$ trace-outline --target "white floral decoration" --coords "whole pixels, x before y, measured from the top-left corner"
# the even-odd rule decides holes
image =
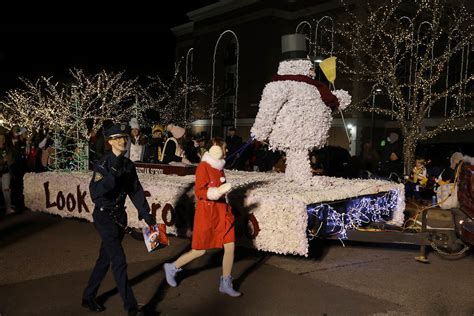
[[[312,73],[314,72],[310,70],[314,67],[311,61],[307,59],[297,59],[295,60],[288,60],[280,62],[277,74],[280,75],[304,75],[309,77],[314,74]]]
[[[320,93],[316,87],[303,82],[286,80],[270,82],[266,85],[263,91],[258,113],[251,131],[256,138],[263,141],[268,140],[271,149],[284,151],[292,158],[287,157],[287,163],[286,174],[289,179],[304,185],[311,186],[310,175],[311,175],[310,164],[308,157],[308,150],[319,149],[325,145],[328,137],[328,133],[332,122],[332,116],[331,109],[322,101]],[[291,60],[281,62],[278,71],[278,75],[297,74],[306,74],[312,66],[311,62],[307,60]],[[344,109],[351,102],[351,98],[347,91],[338,90],[336,94]],[[299,153],[303,157],[297,158],[295,153]]]
[[[352,98],[350,94],[345,90],[339,89],[341,90],[336,90],[331,92],[337,97],[337,98],[339,102],[339,110],[341,111],[347,108],[351,103]]]

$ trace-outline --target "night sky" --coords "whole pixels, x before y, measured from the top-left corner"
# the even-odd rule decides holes
[[[123,5],[111,3],[105,4],[90,3],[79,1],[67,2],[69,7],[63,7],[26,4],[17,4],[18,8],[0,8],[2,22],[0,26],[0,92],[2,96],[6,89],[21,87],[21,83],[17,78],[21,76],[33,80],[42,75],[51,76],[60,80],[67,77],[68,69],[73,67],[85,69],[90,72],[96,72],[102,69],[117,71],[124,69],[129,76],[142,75],[169,75],[173,68],[175,41],[170,28],[189,21],[185,13],[217,1],[201,0],[191,1],[169,1],[166,8],[160,8],[156,5],[164,5],[164,1],[130,1]]]

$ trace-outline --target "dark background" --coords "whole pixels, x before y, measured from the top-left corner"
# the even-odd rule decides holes
[[[52,76],[57,80],[68,80],[68,69],[75,67],[83,69],[91,73],[104,69],[112,71],[124,70],[129,77],[161,74],[163,76],[170,76],[175,58],[174,54],[175,40],[170,28],[188,22],[187,12],[215,2],[207,0],[193,0],[191,1],[129,1],[127,4],[79,1],[66,1],[62,4],[36,4],[24,2],[16,2],[14,6],[4,3],[0,5],[0,92],[2,96],[6,90],[23,86],[18,77],[34,80],[40,76]]]

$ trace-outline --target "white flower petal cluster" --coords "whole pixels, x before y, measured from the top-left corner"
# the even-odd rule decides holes
[[[290,150],[298,151],[309,150],[322,147],[326,142],[331,124],[332,120],[331,109],[324,104],[316,87],[304,83],[293,81],[278,81],[268,83],[263,92],[258,113],[253,126],[251,132],[258,140],[268,140],[271,148],[275,150],[281,150],[285,151]]]
[[[311,185],[311,181],[313,176],[311,171],[309,158],[308,151],[294,151],[290,150],[286,152],[286,160],[287,166],[285,170],[285,175],[288,180],[294,181],[299,184],[308,186]]]
[[[296,59],[294,60],[290,60],[282,61],[280,62],[277,74],[280,75],[304,75],[309,77],[313,75],[312,71],[313,65],[311,61],[307,59]]]
[[[350,94],[345,90],[339,89],[341,90],[336,90],[331,92],[337,97],[337,98],[339,102],[339,110],[342,111],[348,107],[351,103],[352,98]]]
[[[271,82],[267,84],[263,91],[258,113],[250,133],[259,140],[264,141],[268,140],[271,149],[285,151],[287,155],[287,169],[286,173],[290,180],[306,185],[311,182],[310,162],[307,158],[309,150],[321,148],[326,144],[328,134],[332,121],[331,109],[322,101],[320,93],[316,87],[304,82],[287,80]],[[280,63],[278,73],[280,75],[308,75],[313,64],[308,60],[288,60]],[[351,97],[347,91],[337,90],[335,94],[341,104],[341,108],[347,107],[351,101]],[[296,153],[302,154],[301,158],[296,157]]]

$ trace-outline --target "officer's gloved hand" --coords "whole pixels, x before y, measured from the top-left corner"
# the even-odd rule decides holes
[[[150,214],[149,215],[149,216],[145,218],[145,221],[147,225],[152,226],[156,224],[156,221],[154,217]]]
[[[113,175],[117,177],[121,176],[124,171],[124,168],[125,158],[123,154],[120,155],[115,157],[113,161],[112,160],[111,171],[112,175]]]

